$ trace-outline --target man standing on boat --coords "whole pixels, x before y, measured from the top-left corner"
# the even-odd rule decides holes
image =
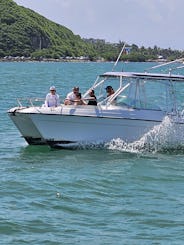
[[[51,86],[50,89],[50,93],[49,93],[46,95],[45,104],[46,107],[56,107],[60,105],[59,95],[56,93],[56,89],[55,86]]]

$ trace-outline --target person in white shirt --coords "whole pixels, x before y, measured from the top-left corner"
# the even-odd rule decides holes
[[[72,91],[73,92],[68,93],[64,102],[65,105],[73,105],[75,101],[77,98],[76,99],[76,94],[80,93],[79,92],[79,87],[74,87]]]
[[[46,95],[45,104],[46,107],[56,107],[60,105],[60,101],[59,96],[56,92],[56,90],[55,86],[51,86],[50,89],[50,93],[49,93]]]

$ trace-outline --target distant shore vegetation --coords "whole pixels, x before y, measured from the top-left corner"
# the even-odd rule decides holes
[[[0,54],[0,61],[41,61],[76,62],[74,61],[82,62],[95,61],[99,62],[110,61],[115,61],[117,58],[125,42],[113,43],[106,43],[105,40],[93,39],[84,39],[85,42],[92,45],[94,50],[92,55],[87,52],[79,56],[75,56],[74,54],[70,54],[69,49],[67,55],[62,55],[49,49],[39,49],[29,53],[28,52],[25,56],[24,49],[22,53],[2,52]],[[144,62],[149,61],[170,61],[178,59],[184,57],[184,52],[178,50],[166,49],[162,49],[156,46],[153,48],[138,47],[138,46],[134,44],[132,45],[127,45],[124,50],[120,58],[120,61]]]
[[[78,35],[73,34],[73,32],[67,28],[51,21],[29,9],[18,5],[12,0],[1,0],[0,5],[1,11],[0,26],[2,35],[0,35],[0,61],[31,61],[29,60],[38,61],[115,61],[117,58],[124,44],[124,40],[117,43],[111,43],[107,42],[103,39],[86,38],[82,38]],[[174,60],[179,58],[184,57],[184,52],[179,50],[165,49],[160,48],[155,45],[152,49],[151,47],[145,48],[144,46],[139,47],[135,44],[127,44],[120,59],[122,61],[132,61],[136,62],[153,61],[161,60],[166,61]]]

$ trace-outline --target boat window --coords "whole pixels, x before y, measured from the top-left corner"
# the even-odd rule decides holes
[[[173,88],[170,82],[168,81],[159,81],[141,79],[132,79],[129,86],[124,90],[120,93],[118,95],[116,99],[116,105],[119,106],[125,106],[133,108],[142,109],[146,109],[159,110],[161,109],[165,111],[171,111],[173,107],[174,102],[173,93]]]
[[[175,98],[173,98],[175,101],[175,108],[178,110],[183,110],[184,108],[184,101],[183,97],[184,91],[183,83],[177,82],[178,83],[173,83],[173,91],[174,89],[173,97]]]
[[[142,109],[161,110],[169,112],[176,108],[179,98],[181,99],[184,91],[180,88],[179,83],[174,84],[169,80],[154,78],[148,78],[127,77],[123,77],[122,82],[120,76],[116,77],[112,76],[103,77],[96,83],[94,88],[98,103],[105,105],[110,103],[111,104],[121,107],[123,106],[133,108]],[[114,96],[107,98],[106,87],[108,86],[112,86],[115,92]],[[178,98],[175,98],[175,91],[179,91],[178,95]],[[183,103],[183,108],[184,106],[184,101],[179,101]]]

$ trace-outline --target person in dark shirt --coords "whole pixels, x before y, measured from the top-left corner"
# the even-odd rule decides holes
[[[97,105],[97,100],[93,89],[89,91],[89,95],[90,97],[88,101],[88,105]]]

